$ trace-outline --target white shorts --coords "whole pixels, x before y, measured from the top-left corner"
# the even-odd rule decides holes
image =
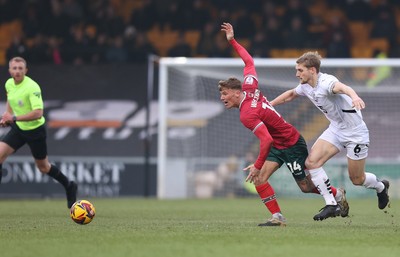
[[[369,131],[365,123],[364,123],[359,126],[350,130],[340,130],[331,126],[323,132],[319,138],[327,141],[337,147],[340,152],[343,148],[347,149],[347,157],[354,160],[360,160],[365,158],[368,156],[369,138]]]

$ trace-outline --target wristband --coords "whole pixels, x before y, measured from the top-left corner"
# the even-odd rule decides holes
[[[17,118],[14,114],[12,121],[13,119],[13,122],[16,122],[17,120]]]

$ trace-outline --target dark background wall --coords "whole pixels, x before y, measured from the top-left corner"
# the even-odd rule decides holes
[[[45,102],[45,115],[48,126],[48,147],[50,160],[56,162],[68,176],[78,181],[81,187],[80,194],[90,196],[155,195],[156,189],[156,161],[155,161],[157,141],[156,135],[152,136],[149,145],[142,134],[146,131],[145,120],[141,119],[141,123],[134,125],[127,124],[129,120],[137,118],[138,113],[145,111],[147,95],[147,65],[131,64],[129,65],[96,65],[76,66],[64,65],[60,66],[44,65],[29,66],[28,75],[40,84]],[[0,197],[19,196],[47,196],[63,194],[62,188],[34,171],[34,165],[28,147],[23,147],[3,165],[5,171],[1,188]],[[0,108],[4,108],[6,97],[3,85],[0,90]],[[7,70],[3,68],[0,75],[2,86],[9,77]],[[8,129],[2,128],[0,134],[5,134]],[[148,151],[150,155],[152,160],[146,158]],[[43,188],[43,183],[52,185]]]

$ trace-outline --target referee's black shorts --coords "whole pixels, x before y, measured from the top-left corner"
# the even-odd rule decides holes
[[[35,159],[40,160],[47,158],[47,147],[46,138],[47,134],[45,125],[40,126],[37,128],[30,130],[21,130],[16,124],[12,124],[10,131],[0,140],[7,144],[16,151],[22,147],[23,145],[28,144],[32,154]]]

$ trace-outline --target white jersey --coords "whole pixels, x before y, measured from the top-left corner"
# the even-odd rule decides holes
[[[330,122],[330,127],[340,130],[350,130],[360,126],[366,126],[363,120],[361,112],[352,107],[352,101],[350,97],[344,94],[337,94],[333,93],[333,86],[338,80],[335,76],[320,72],[318,76],[317,86],[312,87],[308,84],[300,84],[295,88],[295,92],[299,95],[308,97],[314,105],[318,107],[324,114]]]

